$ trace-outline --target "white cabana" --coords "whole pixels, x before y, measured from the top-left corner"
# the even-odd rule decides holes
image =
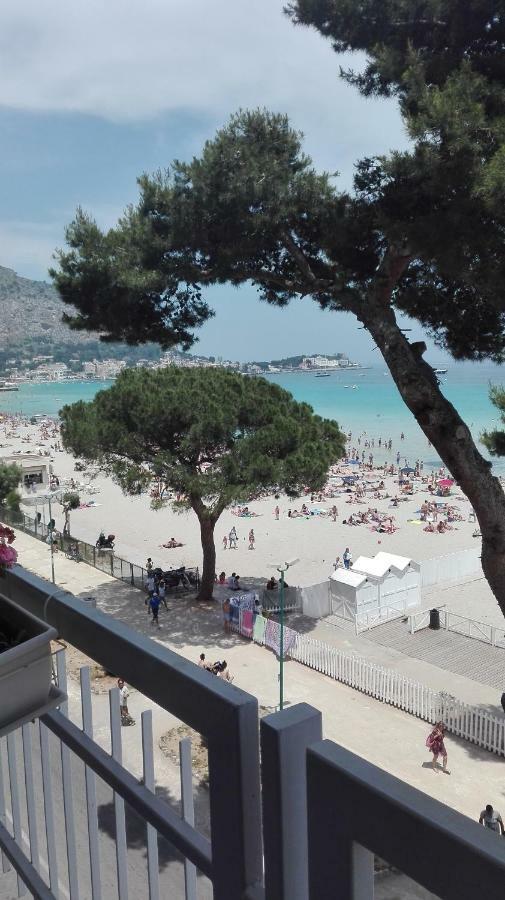
[[[358,624],[365,623],[366,627],[386,620],[404,615],[406,611],[420,606],[420,566],[412,559],[380,551],[374,558],[360,556],[349,570],[339,568],[330,577],[330,591],[331,607],[333,614],[352,620]]]

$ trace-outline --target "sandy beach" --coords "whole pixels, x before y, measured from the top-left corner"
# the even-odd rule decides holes
[[[304,586],[324,581],[333,570],[335,561],[349,547],[354,561],[360,555],[373,555],[381,549],[420,561],[474,546],[480,539],[473,536],[476,524],[469,520],[470,504],[454,485],[448,498],[433,497],[422,478],[413,478],[413,494],[401,496],[397,474],[384,476],[383,469],[361,471],[359,483],[365,486],[365,494],[356,502],[355,489],[345,485],[341,476],[359,469],[341,464],[329,483],[329,492],[335,494],[311,501],[310,494],[297,499],[271,496],[248,503],[250,517],[239,516],[233,509],[226,509],[216,526],[217,572],[237,572],[242,577],[269,578],[274,564],[298,556],[299,562],[290,575],[290,583]],[[55,430],[18,418],[4,420],[0,427],[0,456],[36,452],[49,453],[53,471],[62,488],[71,489],[71,478],[76,482],[83,507],[71,513],[71,532],[75,537],[94,543],[100,531],[116,534],[116,554],[142,565],[148,556],[163,567],[202,565],[198,522],[193,512],[174,512],[169,505],[157,511],[151,509],[149,496],[127,497],[109,477],[89,466],[85,472],[75,470],[75,458],[59,448],[59,437]],[[426,522],[419,519],[422,502],[449,502],[458,517],[444,534],[425,532]],[[378,532],[375,520],[357,525],[346,524],[350,516],[354,519],[371,508],[381,516],[394,517],[395,533]],[[224,549],[223,540],[234,525],[239,538],[237,549]],[[54,503],[53,511],[58,529],[63,529],[62,507]],[[160,546],[173,537],[184,546],[168,550]],[[288,510],[300,512],[304,503],[309,515],[288,517]],[[254,550],[249,550],[248,535],[252,527],[255,535]],[[34,505],[23,507],[27,514],[34,516]],[[49,511],[41,505],[39,510],[47,521]],[[376,487],[381,480],[384,484],[378,499]],[[330,512],[333,506],[337,506],[336,522]],[[392,497],[401,497],[397,506],[393,506]],[[277,505],[280,511],[278,522],[274,514]]]

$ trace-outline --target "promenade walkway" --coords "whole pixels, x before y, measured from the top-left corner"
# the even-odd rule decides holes
[[[408,656],[431,663],[447,671],[495,688],[500,696],[505,688],[505,650],[455,632],[443,629],[437,630],[426,628],[411,635],[407,621],[395,620],[372,629],[366,633],[366,639],[371,642],[392,648]]]

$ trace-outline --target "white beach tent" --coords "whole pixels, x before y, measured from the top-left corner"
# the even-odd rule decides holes
[[[420,581],[420,565],[411,559],[381,551],[372,558],[362,556],[357,559],[349,570],[339,568],[330,577],[330,592],[332,612],[344,618],[362,621],[370,620],[375,622],[404,615],[408,609],[412,609],[420,605],[421,596]]]

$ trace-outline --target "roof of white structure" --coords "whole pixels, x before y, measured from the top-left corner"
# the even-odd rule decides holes
[[[356,572],[364,574],[372,578],[381,579],[392,569],[397,573],[403,573],[410,566],[417,569],[420,566],[409,558],[381,551],[372,558],[361,556],[353,563],[352,569]]]
[[[338,568],[335,572],[330,575],[330,580],[336,582],[354,587],[360,587],[367,579],[366,575],[352,570],[353,569]]]
[[[375,558],[387,558],[389,561],[389,566],[397,569],[404,572],[409,566],[416,569],[420,569],[419,564],[412,559],[398,555],[381,551],[377,553]]]

